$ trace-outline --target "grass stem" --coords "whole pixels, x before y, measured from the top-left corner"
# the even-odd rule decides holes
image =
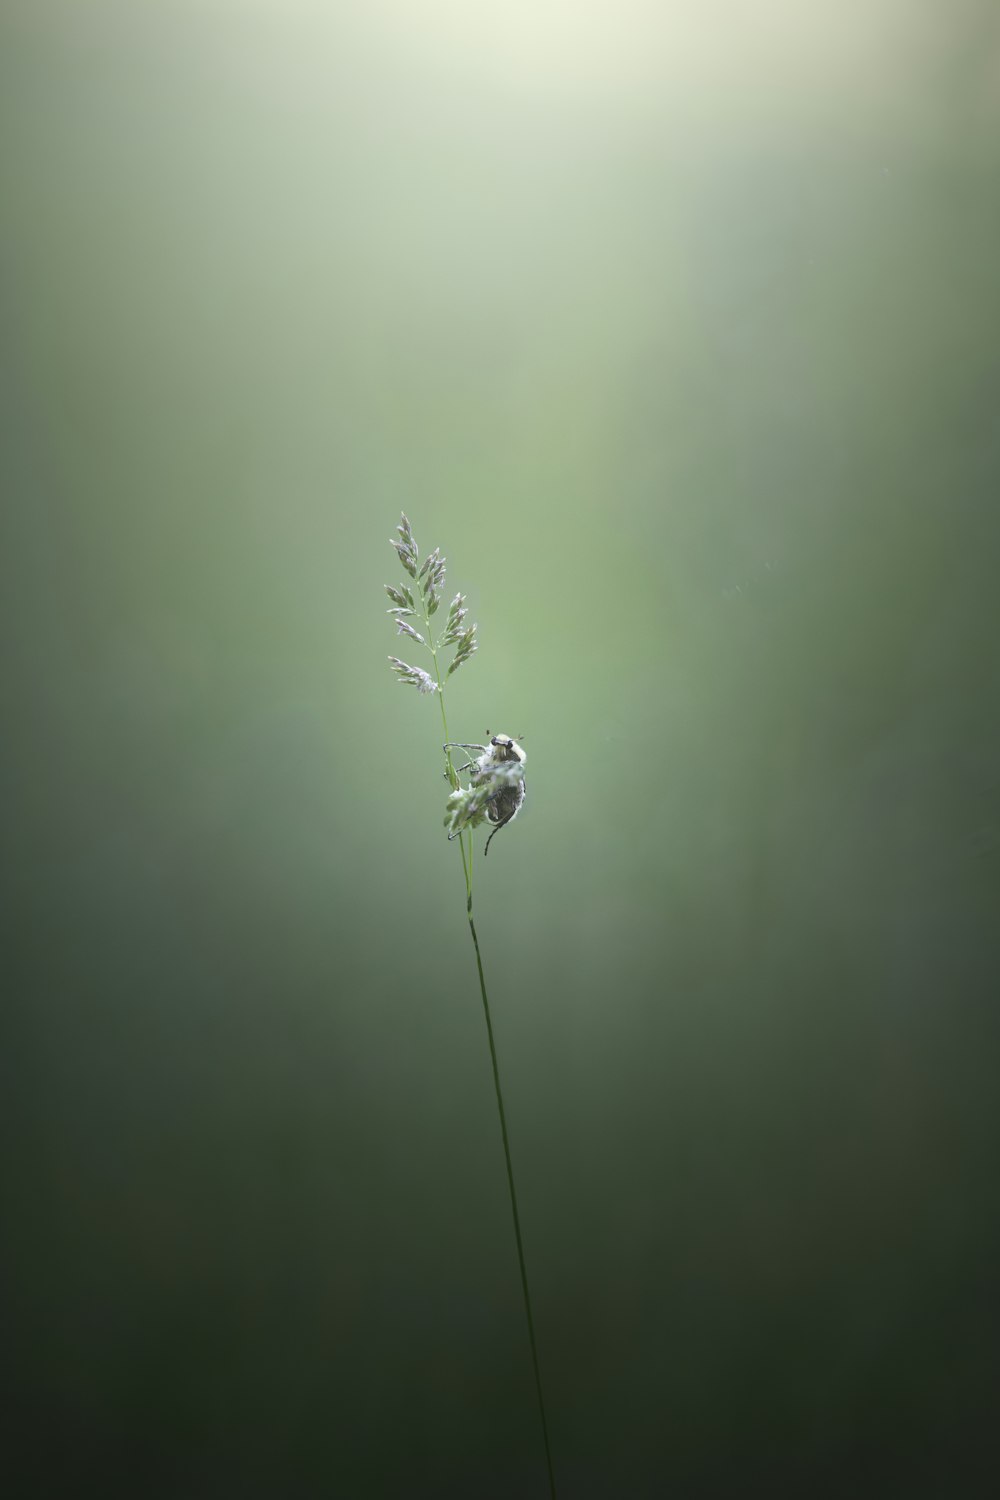
[[[499,1068],[479,942],[473,918],[470,893],[468,909],[469,925],[475,950],[490,1051],[503,1145],[524,1304],[544,1442],[551,1498],[555,1500],[556,1489],[540,1370],[520,1224],[512,1162],[501,1086]]]

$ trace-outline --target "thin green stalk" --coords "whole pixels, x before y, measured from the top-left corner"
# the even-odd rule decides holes
[[[556,1497],[555,1481],[540,1371],[520,1225],[515,1186],[496,1049],[479,944],[472,913],[470,894],[468,914],[470,929],[475,950],[482,995],[504,1151],[525,1311],[542,1427],[551,1496]]]
[[[555,1500],[556,1488],[526,1267],[497,1054],[480,948],[473,917],[472,896],[472,834],[470,830],[468,858],[465,849],[465,833],[458,835],[467,895],[467,915],[475,952],[489,1045],[506,1168],[525,1313],[541,1421],[551,1497]],[[444,690],[430,626],[430,618],[424,609],[428,643],[434,663],[446,746],[450,741],[444,702]],[[446,750],[449,780],[454,787],[458,779],[452,764],[450,750]]]

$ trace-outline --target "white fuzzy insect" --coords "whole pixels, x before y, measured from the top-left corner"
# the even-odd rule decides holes
[[[490,737],[489,745],[449,742],[443,749],[460,748],[481,753],[458,770],[470,770],[472,787],[493,786],[483,805],[486,817],[494,827],[487,841],[484,856],[495,833],[512,821],[524,804],[526,793],[523,771],[526,755],[522,747],[511,736],[501,734]]]

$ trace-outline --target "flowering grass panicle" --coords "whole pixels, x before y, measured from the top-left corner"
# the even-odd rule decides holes
[[[445,673],[450,676],[473,655],[477,648],[476,624],[464,625],[466,615],[465,596],[458,594],[449,607],[444,630],[435,642],[431,629],[431,620],[439,609],[446,577],[446,561],[437,546],[428,554],[418,568],[419,550],[408,517],[402,513],[397,538],[389,539],[404,569],[417,585],[416,593],[405,583],[399,585],[385,584],[384,589],[392,604],[387,612],[394,622],[398,632],[430,650],[436,674],[428,686],[428,673],[418,668],[410,667],[390,655],[389,662],[399,681],[416,686],[422,694],[441,690],[441,676],[438,670],[438,652],[454,646],[455,654]],[[413,618],[424,627],[423,634],[412,622]]]

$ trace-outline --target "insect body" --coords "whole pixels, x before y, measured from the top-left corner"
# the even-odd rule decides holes
[[[471,771],[471,786],[490,789],[483,805],[486,817],[494,827],[486,844],[484,856],[495,833],[512,821],[523,805],[526,793],[523,771],[526,756],[522,747],[510,736],[500,734],[490,738],[489,745],[450,742],[444,749],[461,748],[482,753],[458,769]]]

